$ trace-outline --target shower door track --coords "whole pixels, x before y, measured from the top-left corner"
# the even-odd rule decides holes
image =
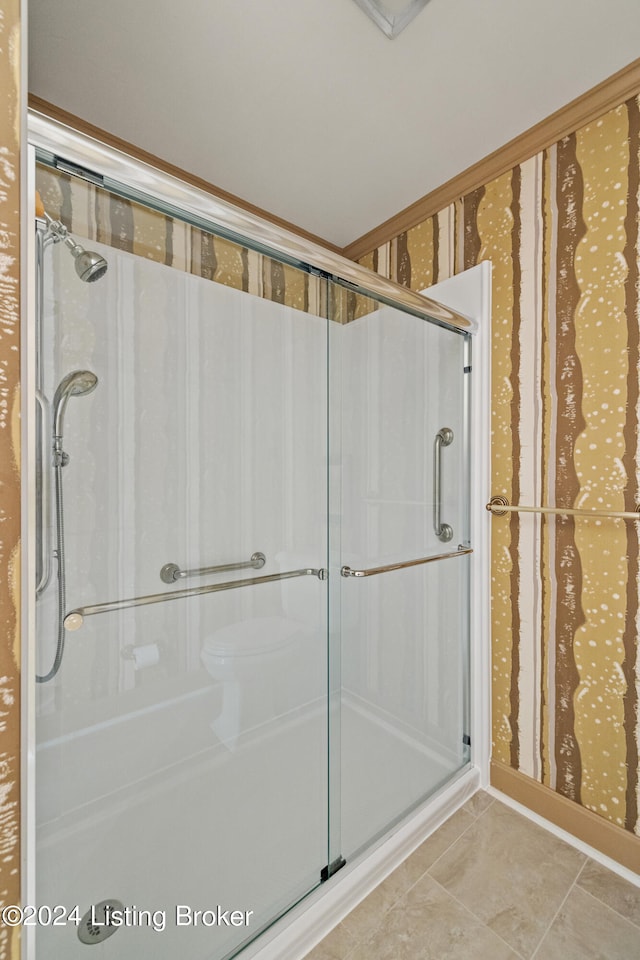
[[[381,302],[458,333],[471,334],[477,332],[477,322],[463,313],[371,271],[357,263],[283,228],[277,228],[260,217],[132,158],[94,139],[85,137],[55,120],[31,110],[29,114],[30,141],[38,148],[40,160],[55,168],[62,162],[59,153],[65,154],[60,169],[68,169],[69,153],[73,155],[75,168],[86,179],[96,183],[96,176],[105,190],[157,209],[159,198],[163,210],[198,227],[259,251],[284,262],[321,273],[347,289],[371,294]]]

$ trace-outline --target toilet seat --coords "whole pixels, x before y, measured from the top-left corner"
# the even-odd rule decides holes
[[[253,618],[233,623],[206,637],[203,643],[203,653],[222,658],[227,657],[235,658],[262,655],[281,649],[294,642],[301,632],[306,632],[308,628],[302,623],[280,617],[264,617],[262,618]]]

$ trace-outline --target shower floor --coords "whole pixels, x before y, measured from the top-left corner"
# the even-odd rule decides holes
[[[75,924],[37,928],[37,960],[108,960],[176,960],[219,960],[233,952],[320,882],[320,871],[327,862],[326,712],[318,710],[247,736],[233,754],[221,746],[51,821],[40,828],[37,849],[37,903],[75,907],[83,914],[93,902],[114,898],[129,909],[125,924],[103,943],[93,943],[90,956],[78,938]],[[343,756],[341,791],[343,853],[348,858],[412,805],[443,783],[461,765],[423,746],[356,702],[344,704],[341,713]],[[176,925],[176,905],[196,910],[252,911],[248,926],[205,925],[183,910],[184,925]],[[91,757],[91,763],[107,762],[105,757]]]

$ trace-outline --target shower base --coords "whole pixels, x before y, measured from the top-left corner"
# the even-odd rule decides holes
[[[37,959],[146,960],[219,960],[232,954],[320,883],[320,869],[327,861],[326,810],[326,711],[313,708],[246,735],[234,753],[220,745],[111,794],[99,797],[40,826],[37,844],[37,903],[79,908],[80,916],[94,903],[114,899],[130,908],[116,933],[103,942],[94,942],[90,956],[78,938],[75,923],[36,929]],[[343,872],[347,877],[360,849],[378,835],[410,804],[439,789],[460,767],[460,760],[408,737],[353,697],[341,707],[343,754],[352,761],[343,772],[341,786],[343,851],[349,862]],[[244,924],[224,924],[224,911],[249,914]],[[91,743],[83,743],[82,752],[94,762],[107,760],[91,754]],[[310,829],[309,811],[316,811],[314,831]],[[131,720],[131,738],[135,738],[135,720]]]

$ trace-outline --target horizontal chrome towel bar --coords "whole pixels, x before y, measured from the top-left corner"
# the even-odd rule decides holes
[[[640,511],[634,512],[599,510],[591,510],[557,507],[534,507],[519,505],[512,505],[504,497],[493,497],[486,505],[486,510],[496,516],[503,516],[507,513],[530,513],[587,517],[640,520]]]
[[[349,577],[367,577],[405,568],[471,554],[474,550],[471,548],[462,548],[455,551],[449,552],[442,554],[397,563],[363,570],[354,570],[347,566],[341,567],[341,575],[346,578]]]
[[[75,631],[83,625],[85,617],[122,610],[129,608],[197,596],[244,587],[252,586],[287,579],[305,576],[315,576],[321,580],[327,579],[327,571],[322,568],[306,568],[259,577],[232,581],[175,591],[149,595],[98,604],[77,608],[67,613],[64,619],[64,628],[69,631]]]
[[[260,569],[265,565],[266,559],[265,555],[261,552],[254,552],[249,560],[226,564],[206,567],[190,570],[182,570],[176,563],[167,563],[161,568],[160,577],[163,582],[170,584],[182,579],[207,575],[249,568]]]

